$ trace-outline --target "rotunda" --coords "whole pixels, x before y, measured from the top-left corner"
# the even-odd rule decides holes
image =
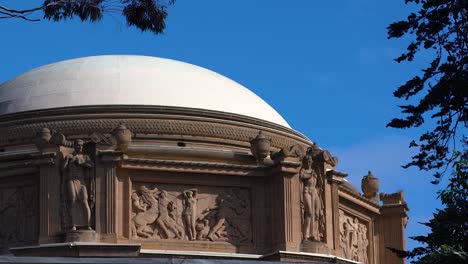
[[[347,174],[336,170],[338,159],[295,130],[267,103],[242,85],[207,69],[174,60],[142,56],[97,56],[68,60],[33,69],[0,85],[0,251],[17,256],[121,258],[181,258],[301,261],[328,263],[403,263],[387,247],[405,250],[404,235],[407,208],[402,192],[391,194],[379,193],[378,179],[370,173],[363,178],[363,195],[346,181]]]

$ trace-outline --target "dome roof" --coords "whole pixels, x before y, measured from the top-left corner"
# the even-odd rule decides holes
[[[236,82],[212,71],[194,65],[173,60],[154,57],[140,56],[118,56],[110,55],[79,58],[51,64],[34,69],[4,83],[0,85],[0,115],[28,111],[64,107],[94,105],[151,105],[193,108],[219,111],[252,117],[275,123],[289,128],[288,123],[269,105],[259,97],[249,90]]]

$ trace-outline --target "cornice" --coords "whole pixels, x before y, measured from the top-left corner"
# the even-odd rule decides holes
[[[133,169],[145,169],[167,171],[192,172],[200,172],[212,174],[242,175],[257,176],[266,176],[271,168],[265,166],[245,165],[210,162],[185,161],[173,160],[163,160],[139,158],[124,158],[122,162],[122,168]]]
[[[360,204],[364,207],[371,211],[378,213],[380,208],[380,205],[360,195],[358,195],[349,190],[345,187],[341,186],[339,186],[339,195],[344,198],[351,201],[358,202],[363,202],[361,203],[357,203],[358,205]]]
[[[313,143],[301,134],[291,129],[269,122],[249,117],[206,110],[179,108],[143,106],[91,106],[87,107],[76,107],[28,112],[0,116],[0,146],[19,144],[30,142],[36,132],[45,127],[56,130],[67,136],[79,136],[88,135],[94,132],[108,133],[119,124],[124,123],[134,134],[134,139],[138,140],[140,135],[144,141],[146,135],[168,135],[213,138],[243,142],[248,142],[257,135],[260,130],[270,139],[272,147],[280,149],[296,144],[309,146]]]

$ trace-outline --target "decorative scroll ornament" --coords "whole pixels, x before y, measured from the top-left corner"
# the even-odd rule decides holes
[[[60,146],[72,148],[73,146],[73,141],[70,141],[66,139],[65,135],[61,134],[63,133],[55,132],[50,139],[50,143],[51,143],[57,146]]]
[[[90,135],[90,139],[93,143],[105,146],[115,146],[117,143],[114,137],[112,136],[108,136],[102,133],[98,132],[94,132]]]
[[[369,263],[368,250],[369,245],[368,234],[368,230],[366,224],[360,223],[357,217],[353,217],[346,215],[343,210],[339,210],[340,236],[340,244],[342,256],[348,259],[356,261],[363,263]]]
[[[282,160],[283,160],[288,157],[297,158],[303,158],[306,153],[306,151],[304,147],[300,145],[293,145],[288,148],[282,148],[280,151],[273,154],[272,155],[272,159],[276,162]]]
[[[110,134],[105,134],[98,132],[93,132],[90,136],[91,141],[96,144],[103,146],[113,147],[119,150],[125,151],[128,147],[132,140],[132,133],[124,124],[120,124],[112,130]]]

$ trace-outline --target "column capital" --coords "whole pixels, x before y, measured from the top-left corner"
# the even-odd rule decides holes
[[[31,154],[31,157],[33,160],[32,164],[36,166],[51,165],[55,165],[55,160],[57,156],[57,153],[55,152],[43,152],[45,153],[35,154]]]
[[[117,150],[98,150],[97,153],[98,157],[99,157],[101,162],[106,163],[117,163],[121,161],[123,157],[123,151]]]
[[[337,184],[341,184],[344,180],[345,177],[349,175],[346,173],[334,170],[329,170],[327,171],[326,172],[326,176],[327,180],[331,183]]]

